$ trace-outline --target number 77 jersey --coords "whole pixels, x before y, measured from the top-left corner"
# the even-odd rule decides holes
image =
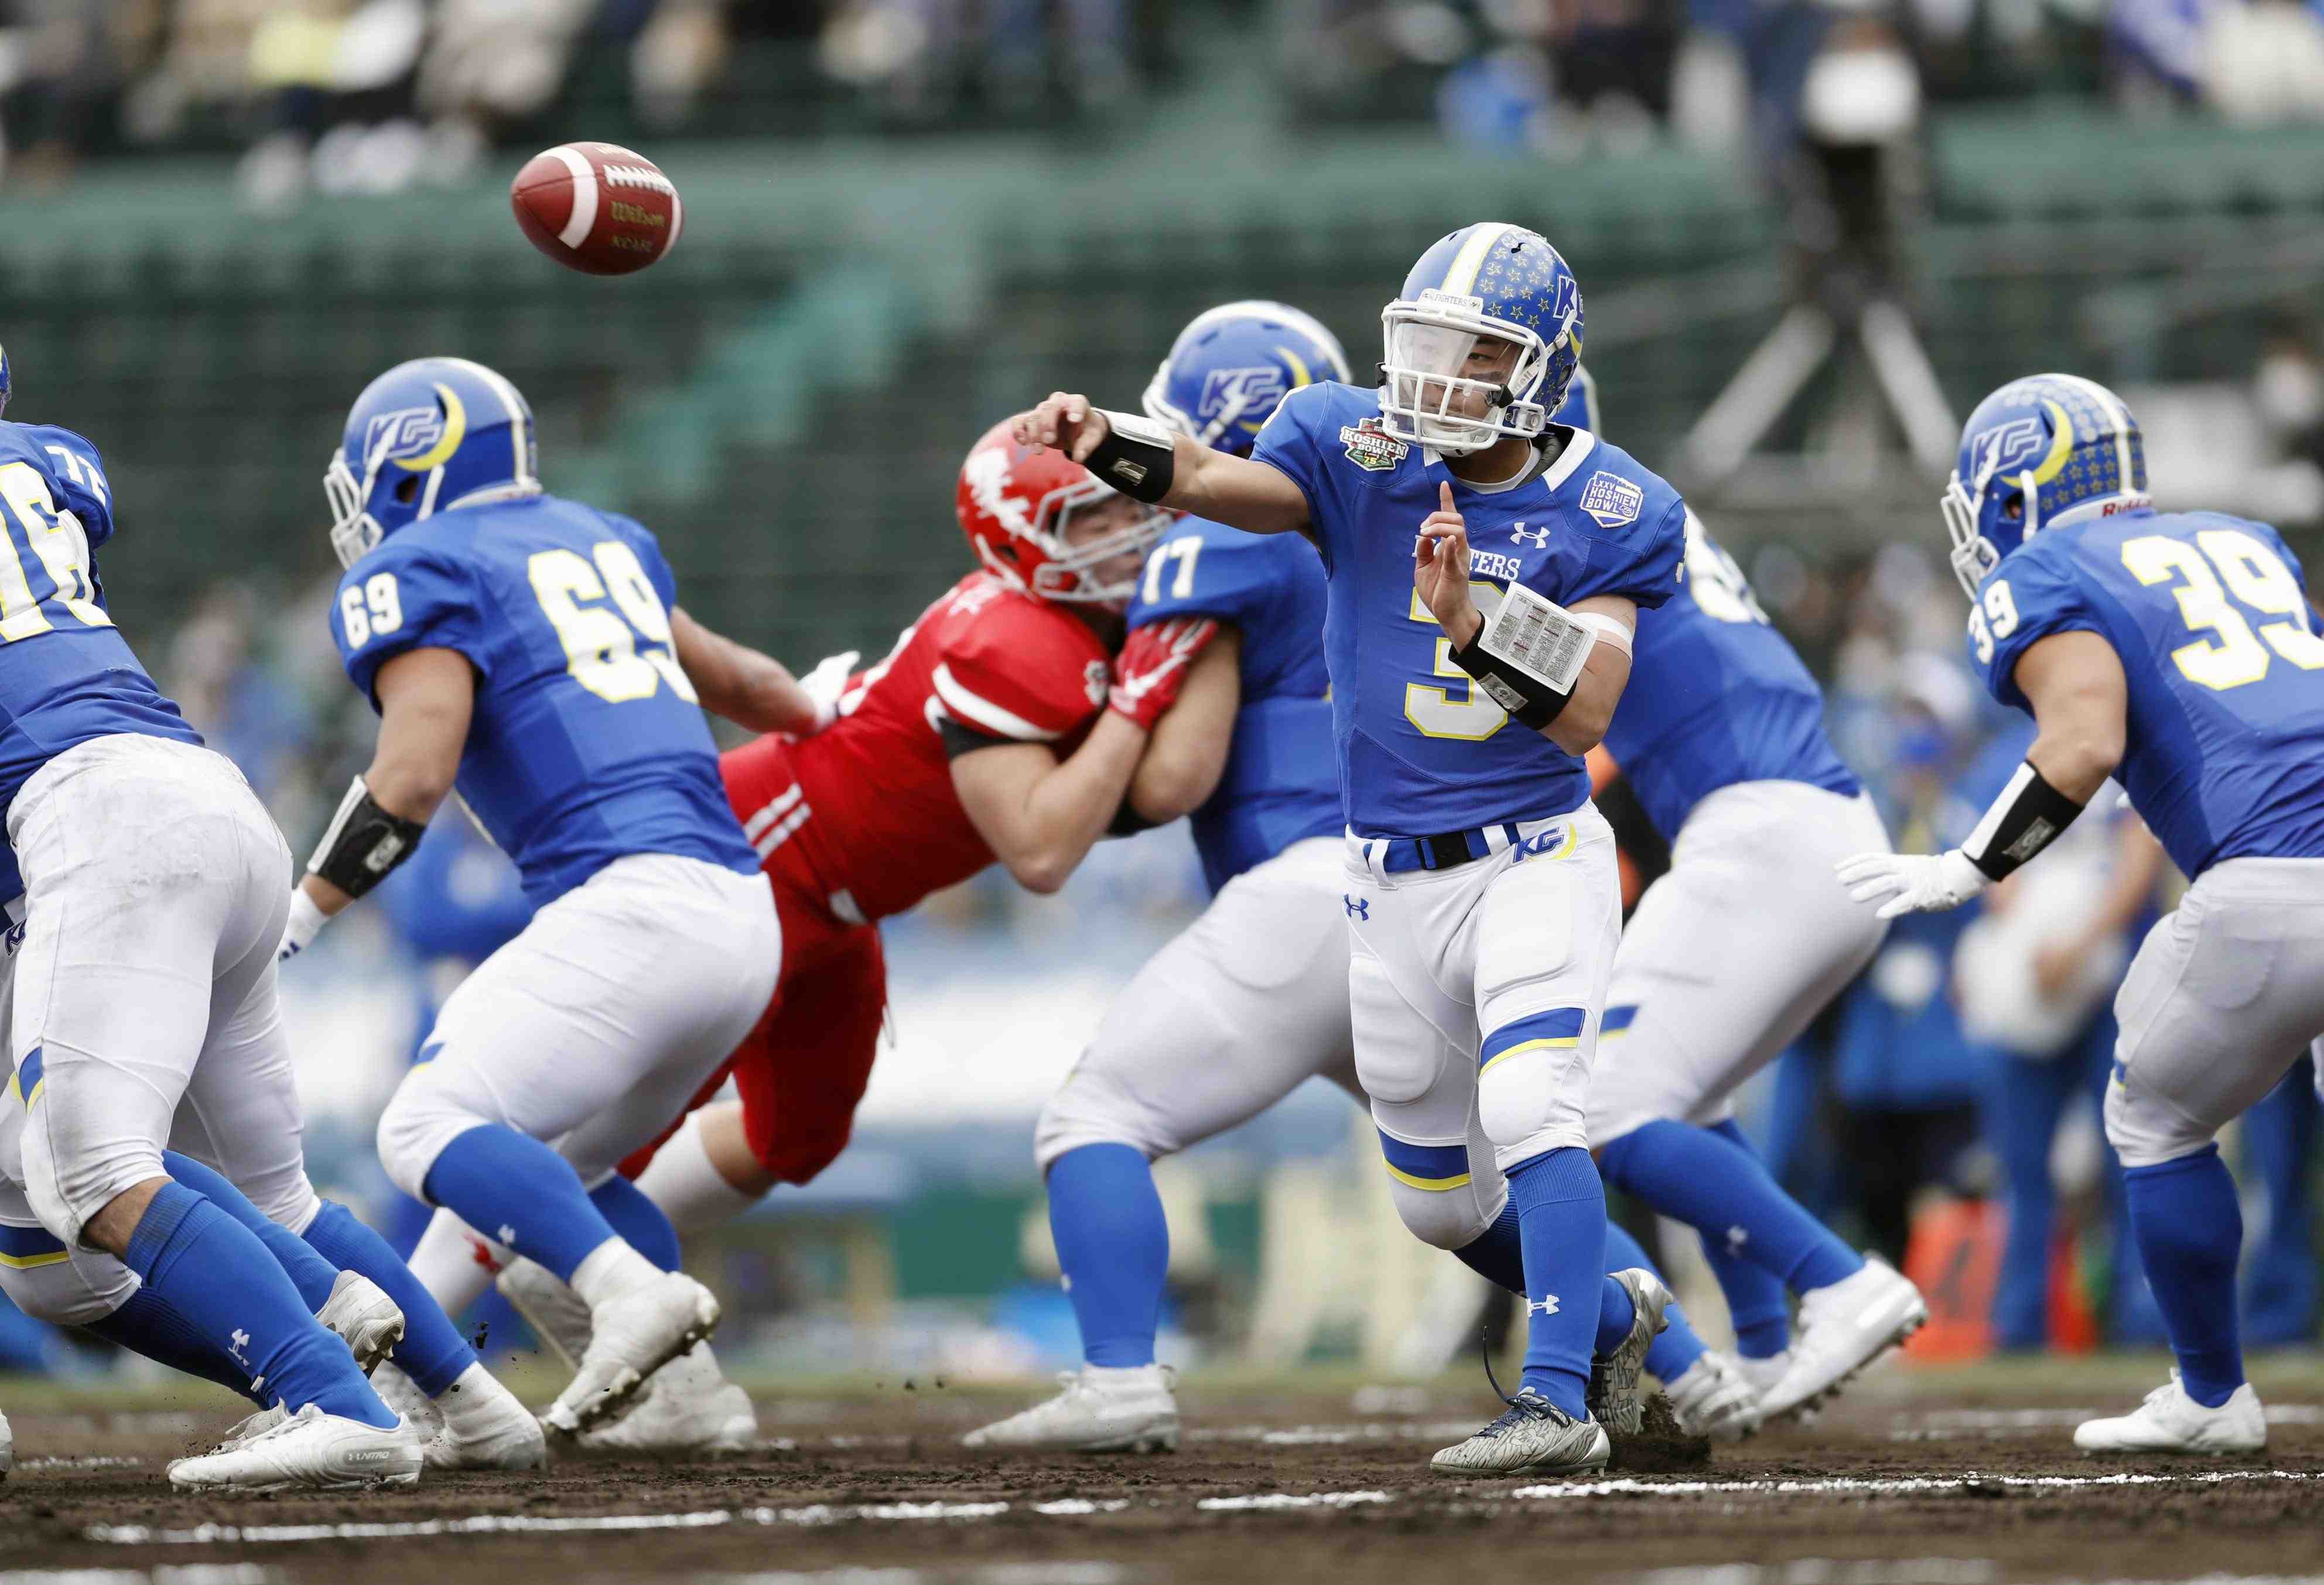
[[[719,778],[715,742],[672,644],[673,576],[652,534],[633,521],[550,495],[443,511],[392,533],[345,573],[329,621],[349,677],[376,705],[375,677],[387,659],[419,648],[448,648],[467,659],[475,675],[475,708],[456,786],[485,829],[518,865],[528,898],[539,908],[574,889],[613,860],[639,853],[672,853],[754,874],[758,858],[742,838]]]
[[[2120,659],[2127,683],[2127,736],[2118,779],[2177,866],[2191,879],[2212,863],[2237,857],[2324,857],[2324,642],[2296,560],[2273,527],[2215,513],[2159,514],[2144,510],[2037,532],[1984,579],[1969,619],[1969,646],[1989,689],[2003,704],[2030,709],[2012,674],[2028,645],[2052,633],[2082,630],[2104,637]]]

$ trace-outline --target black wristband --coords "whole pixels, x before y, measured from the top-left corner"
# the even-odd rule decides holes
[[[2030,761],[2023,764],[1962,845],[1962,852],[1988,879],[2001,880],[2040,852],[2081,813],[2084,807],[2048,783]]]
[[[1514,719],[1537,733],[1554,721],[1571,697],[1482,650],[1483,623],[1466,646],[1452,650],[1451,659]]]
[[[321,877],[354,898],[365,895],[414,852],[426,829],[424,823],[396,816],[376,803],[360,775],[353,782],[308,866],[308,872]]]
[[[1160,502],[1170,490],[1175,472],[1175,432],[1142,417],[1098,409],[1108,421],[1108,432],[1093,451],[1084,465],[1104,483],[1130,497],[1149,504]]]

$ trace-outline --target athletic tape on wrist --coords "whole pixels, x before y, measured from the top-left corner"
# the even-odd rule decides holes
[[[2084,806],[2050,785],[2029,760],[2022,765],[1961,846],[1964,856],[1991,880],[2001,880],[2046,848],[2083,810]]]

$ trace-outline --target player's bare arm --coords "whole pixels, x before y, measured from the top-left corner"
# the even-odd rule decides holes
[[[468,733],[475,697],[475,677],[469,659],[455,650],[422,647],[397,656],[380,666],[375,685],[383,723],[374,760],[362,778],[371,801],[391,816],[423,828],[452,789]],[[309,872],[301,880],[300,890],[327,919],[355,901],[354,895],[319,872]]]
[[[1597,631],[1580,675],[1550,719],[1536,730],[1571,754],[1585,754],[1600,742],[1628,678],[1631,661],[1629,640],[1637,621],[1635,602],[1620,596],[1600,595],[1577,602],[1567,614],[1588,622]],[[1415,547],[1415,587],[1452,643],[1456,657],[1473,650],[1485,622],[1472,595],[1466,527],[1448,484],[1440,484],[1440,506],[1420,526]]]
[[[1129,797],[1133,811],[1144,821],[1158,825],[1185,816],[1206,802],[1216,788],[1227,761],[1240,698],[1240,640],[1237,629],[1222,624],[1214,640],[1194,662],[1178,698],[1158,722],[1133,778]]]
[[[669,613],[676,656],[706,710],[752,732],[811,733],[821,723],[816,699],[782,664],[762,653],[706,628],[679,607]]]
[[[996,857],[1028,891],[1054,894],[1106,831],[1135,771],[1148,735],[1127,717],[1108,710],[1079,749],[1061,761],[1045,743],[999,743],[954,757],[950,765],[953,785],[965,812]]]
[[[2039,732],[2025,758],[2053,788],[2079,804],[2086,805],[2118,766],[2126,742],[2127,684],[2120,660],[2104,637],[2080,631],[2054,633],[2030,644],[2015,668],[2014,680],[2033,705]]]
[[[1257,533],[1276,533],[1301,530],[1307,521],[1307,501],[1298,486],[1279,470],[1265,463],[1213,450],[1182,434],[1140,421],[1142,430],[1152,430],[1153,464],[1163,465],[1162,440],[1167,440],[1167,489],[1151,496],[1131,488],[1124,491],[1159,505]],[[1057,447],[1075,462],[1086,465],[1116,488],[1125,488],[1127,479],[1090,460],[1115,433],[1104,410],[1095,409],[1085,396],[1060,392],[1010,420],[1011,437],[1020,445]]]

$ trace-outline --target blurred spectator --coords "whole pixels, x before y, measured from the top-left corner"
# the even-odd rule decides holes
[[[253,654],[253,637],[261,614],[257,598],[246,584],[224,580],[203,592],[171,644],[163,687],[208,743],[231,759],[263,800],[279,812],[283,799],[302,797],[308,787],[314,733],[299,692],[284,684]]]
[[[2117,90],[2133,103],[2161,97],[2186,104],[2201,104],[2232,121],[2260,124],[2324,117],[2324,9],[2310,0],[2115,0],[2107,32],[2118,62]]]
[[[1983,1135],[1999,1162],[2007,1231],[1991,1314],[1995,1345],[2005,1350],[2039,1350],[2052,1341],[2051,1276],[2058,1235],[2057,1139],[2078,1094],[2099,1107],[2111,1074],[2116,1032],[2111,1003],[2136,941],[2153,918],[2162,850],[2109,786],[2039,864],[1987,892],[1982,917],[1961,935],[1953,972],[1963,1025],[1981,1051]],[[2112,1235],[2112,1338],[2118,1342],[2159,1343],[2162,1332],[2128,1234],[2119,1168],[2094,1112],[2085,1113],[2080,1138],[2097,1140],[2091,1184]],[[1970,805],[1982,809],[2014,773],[2034,735],[2030,721],[1994,738],[1962,786]]]
[[[41,186],[65,179],[80,156],[106,136],[131,65],[152,47],[162,18],[160,0],[98,5],[78,0],[4,0],[0,14],[0,173]]]
[[[926,112],[940,108],[973,90],[995,108],[1023,113],[1056,101],[1093,108],[1120,99],[1137,87],[1128,0],[848,0],[837,7],[823,37],[820,57],[827,72],[844,81],[881,88],[901,108]]]

